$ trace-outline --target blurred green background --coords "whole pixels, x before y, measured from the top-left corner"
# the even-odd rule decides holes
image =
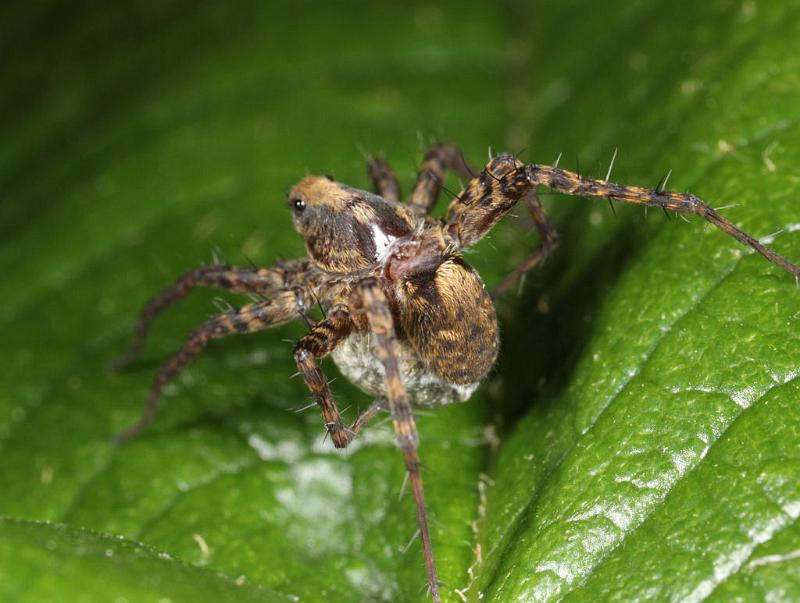
[[[346,453],[333,450],[316,411],[294,412],[311,402],[290,358],[301,324],[215,343],[170,389],[154,427],[124,448],[112,447],[109,437],[137,418],[154,371],[194,326],[215,311],[216,292],[200,291],[158,320],[143,360],[126,373],[112,374],[107,367],[125,348],[141,304],[186,270],[219,257],[231,263],[268,265],[304,253],[283,201],[286,190],[306,173],[327,173],[358,187],[367,187],[364,152],[386,156],[408,191],[425,148],[436,140],[454,140],[478,166],[490,150],[519,152],[525,161],[560,164],[602,177],[616,148],[615,180],[653,186],[672,168],[670,187],[702,196],[755,236],[770,235],[777,251],[800,260],[800,1],[733,0],[505,2],[296,2],[6,2],[0,10],[0,271],[2,277],[0,424],[0,601],[421,601],[426,584],[411,500],[400,496],[404,468],[387,425],[375,427]],[[469,403],[419,416],[424,474],[445,601],[800,599],[800,419],[798,388],[800,293],[790,277],[707,226],[615,204],[544,195],[563,238],[558,253],[499,305],[504,343],[498,367]],[[506,220],[468,256],[491,287],[521,259],[536,241],[530,223],[521,216]],[[333,391],[351,416],[369,400],[338,377]]]

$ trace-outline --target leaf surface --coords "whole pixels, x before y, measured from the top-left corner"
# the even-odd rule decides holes
[[[171,600],[423,601],[425,580],[411,500],[400,496],[404,470],[388,425],[374,427],[347,453],[333,450],[315,410],[295,412],[312,402],[290,359],[293,341],[304,332],[301,324],[215,343],[169,389],[155,425],[138,439],[117,449],[108,440],[137,417],[154,371],[198,324],[215,311],[216,292],[199,291],[157,321],[142,363],[115,375],[107,368],[128,342],[135,315],[146,300],[186,270],[220,255],[230,263],[266,265],[304,253],[283,200],[286,189],[306,173],[327,173],[356,186],[367,187],[360,147],[388,156],[407,191],[426,142],[453,139],[479,165],[487,148],[525,150],[524,159],[547,163],[563,152],[562,165],[603,177],[614,148],[620,148],[612,179],[652,186],[671,168],[670,188],[693,191],[735,222],[793,260],[800,259],[798,95],[800,88],[800,5],[743,2],[660,3],[645,0],[529,7],[525,3],[364,5],[348,15],[329,3],[228,6],[182,2],[97,6],[78,15],[68,4],[10,4],[2,9],[0,40],[19,51],[2,73],[0,165],[0,267],[4,275],[0,404],[0,573],[4,600],[31,601],[76,592],[87,602],[122,595],[130,601]],[[561,249],[499,306],[505,339],[498,369],[470,402],[421,416],[422,458],[435,547],[446,600],[530,600],[799,598],[800,418],[797,403],[799,293],[792,279],[711,227],[615,204],[543,195],[561,232]],[[501,226],[468,257],[491,286],[535,243],[522,219]],[[333,391],[351,416],[370,401],[338,377]]]

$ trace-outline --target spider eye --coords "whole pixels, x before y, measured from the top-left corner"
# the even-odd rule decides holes
[[[306,201],[300,198],[292,198],[290,202],[294,211],[299,213],[303,211],[306,207]]]

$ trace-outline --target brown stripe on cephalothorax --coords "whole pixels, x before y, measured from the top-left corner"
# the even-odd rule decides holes
[[[396,238],[400,238],[410,236],[413,232],[416,221],[406,206],[399,204],[387,204],[377,205],[375,215],[375,221],[378,227],[385,233]]]
[[[314,208],[315,215],[310,220],[304,234],[307,250],[314,261],[324,270],[331,272],[351,272],[366,268],[373,263],[376,255],[376,248],[370,229],[359,220],[358,213],[350,212],[343,214],[326,206]]]

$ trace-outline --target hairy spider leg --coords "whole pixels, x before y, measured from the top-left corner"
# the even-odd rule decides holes
[[[307,269],[309,263],[305,260],[295,260],[274,268],[249,269],[222,265],[210,265],[197,268],[184,274],[172,285],[150,300],[140,313],[134,333],[134,337],[129,350],[114,363],[113,368],[120,371],[137,359],[144,347],[151,323],[156,316],[187,296],[195,287],[205,287],[218,288],[236,293],[253,294],[268,296],[280,290],[286,290],[297,285],[297,275]]]
[[[362,280],[357,288],[353,306],[362,308],[366,315],[371,333],[375,338],[377,355],[384,368],[388,403],[395,430],[397,443],[402,452],[415,504],[418,523],[427,573],[429,590],[435,603],[440,603],[439,587],[428,523],[419,459],[417,452],[419,440],[414,418],[401,377],[396,346],[396,336],[391,313],[385,295],[376,279],[367,278]]]
[[[472,245],[485,235],[527,192],[541,185],[564,194],[579,196],[597,196],[647,206],[658,207],[684,214],[696,214],[758,253],[774,264],[800,278],[800,268],[782,256],[771,250],[724,218],[716,211],[694,195],[648,188],[616,184],[604,180],[585,177],[567,170],[539,164],[523,164],[510,155],[503,155],[491,160],[486,167],[449,206],[446,221],[446,230],[463,248]]]
[[[539,243],[532,251],[516,268],[511,271],[491,293],[492,298],[496,299],[504,293],[519,279],[526,273],[531,270],[544,260],[548,255],[558,247],[558,235],[542,205],[537,194],[533,190],[522,196],[525,206],[532,218],[539,237]]]
[[[388,409],[388,401],[384,398],[375,399],[370,406],[358,415],[348,431],[348,436],[351,442],[369,422],[380,412]]]
[[[448,169],[453,169],[466,178],[470,179],[474,177],[475,173],[466,161],[460,149],[452,143],[437,143],[426,152],[414,186],[409,196],[408,203],[420,213],[427,214],[432,210],[439,196]],[[370,158],[368,164],[368,173],[373,184],[374,191],[385,199],[392,201],[399,201],[401,196],[398,180],[387,160],[379,158]]]
[[[504,215],[528,192],[535,189],[529,186],[525,188],[512,188],[514,174],[525,165],[510,155],[500,155],[489,161],[481,172],[469,182],[463,191],[449,204],[445,220],[445,229],[461,248],[469,247],[485,236]]]
[[[146,405],[138,421],[129,428],[114,438],[117,443],[122,443],[136,436],[152,422],[158,409],[164,386],[178,375],[206,346],[210,340],[234,334],[252,333],[285,323],[300,316],[302,309],[295,291],[283,291],[266,300],[246,305],[238,310],[232,310],[213,317],[192,333],[183,346],[160,370],[154,378]]]
[[[430,148],[426,153],[415,183],[409,195],[408,204],[416,211],[421,214],[428,214],[434,207],[442,190],[447,170],[454,170],[467,179],[471,179],[476,175],[464,158],[463,154],[457,145],[450,143],[439,143]]]
[[[597,179],[583,177],[570,171],[535,164],[531,164],[524,167],[524,177],[533,186],[540,184],[558,192],[581,196],[600,196],[636,204],[672,210],[678,213],[698,215],[721,230],[757,252],[772,263],[793,274],[796,278],[800,277],[800,268],[784,257],[768,248],[723,217],[714,209],[692,194],[666,191],[633,186],[621,185]]]
[[[343,425],[339,411],[328,386],[327,380],[316,360],[326,356],[351,333],[353,325],[349,311],[344,305],[337,305],[330,309],[326,318],[316,323],[310,331],[299,340],[295,348],[294,356],[298,369],[320,408],[327,428],[335,447],[340,448],[346,447],[352,439]]]
[[[396,202],[400,201],[401,194],[398,180],[388,162],[380,158],[371,157],[368,161],[368,174],[373,184],[373,191],[388,201]]]

